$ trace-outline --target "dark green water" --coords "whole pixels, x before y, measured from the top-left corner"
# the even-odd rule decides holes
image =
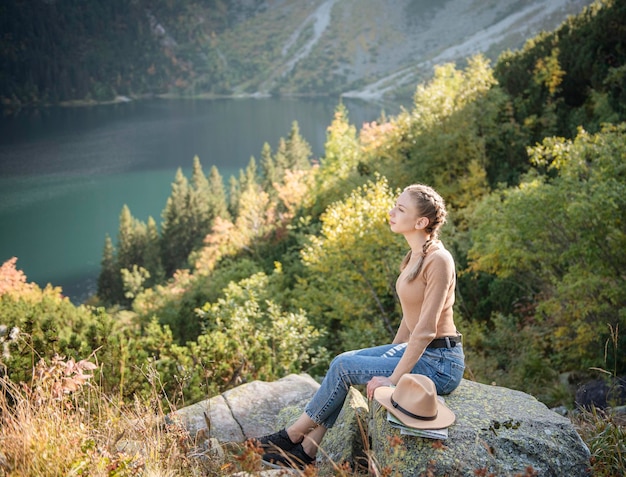
[[[29,280],[44,286],[48,283],[58,286],[77,304],[95,292],[105,235],[116,238],[120,211],[126,203],[134,216],[145,221],[151,215],[158,223],[178,167],[189,177],[194,155],[199,156],[206,174],[214,164],[226,181],[247,165],[252,155],[259,160],[263,144],[267,141],[275,152],[279,138],[288,136],[293,121],[297,121],[302,135],[311,145],[316,157],[322,157],[327,128],[331,123],[337,101],[325,100],[255,99],[199,101],[157,100],[75,109],[52,109],[0,119],[0,263],[14,256],[18,257],[17,267],[24,271]],[[363,122],[377,119],[384,107],[379,104],[345,100],[351,123],[360,128]],[[394,106],[384,105],[386,115],[395,115]]]

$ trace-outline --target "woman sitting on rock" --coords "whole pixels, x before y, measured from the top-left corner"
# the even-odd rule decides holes
[[[408,373],[426,375],[435,383],[438,394],[448,394],[460,384],[464,370],[464,355],[459,334],[452,319],[456,279],[454,259],[438,239],[441,226],[445,223],[447,214],[444,201],[436,191],[426,185],[416,184],[405,188],[388,214],[391,232],[404,235],[410,249],[401,264],[396,287],[402,310],[402,319],[392,344],[341,353],[333,360],[323,381],[302,415],[290,426],[276,433],[256,439],[264,450],[263,461],[273,467],[294,467],[303,468],[315,461],[317,450],[327,430],[333,426],[343,405],[350,386],[367,384],[367,397],[371,400],[375,389],[381,386],[396,385],[401,377]]]

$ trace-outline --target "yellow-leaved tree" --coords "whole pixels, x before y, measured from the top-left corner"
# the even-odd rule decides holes
[[[396,196],[384,178],[378,178],[376,182],[370,182],[356,189],[344,199],[330,205],[321,217],[322,225],[320,234],[310,237],[310,243],[302,250],[302,258],[308,271],[295,288],[299,305],[306,309],[312,320],[330,330],[331,346],[337,351],[373,345],[388,341],[393,337],[399,318],[394,290],[394,285],[400,261],[406,249],[403,239],[391,233],[388,226],[388,212]]]

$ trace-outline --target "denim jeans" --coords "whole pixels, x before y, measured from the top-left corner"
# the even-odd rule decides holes
[[[384,345],[342,353],[333,359],[328,371],[319,388],[305,409],[306,414],[316,423],[327,428],[333,427],[342,407],[350,386],[366,384],[373,376],[390,376],[404,353],[407,343]],[[462,378],[464,370],[464,353],[461,345],[457,344],[454,348],[427,348],[413,369],[412,373],[425,375],[432,379],[436,386],[437,394],[447,394],[453,391],[459,384]]]

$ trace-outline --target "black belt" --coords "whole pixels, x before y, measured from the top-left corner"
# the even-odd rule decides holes
[[[453,348],[462,343],[462,338],[461,334],[456,336],[437,338],[431,341],[431,343],[426,347],[431,348]]]

